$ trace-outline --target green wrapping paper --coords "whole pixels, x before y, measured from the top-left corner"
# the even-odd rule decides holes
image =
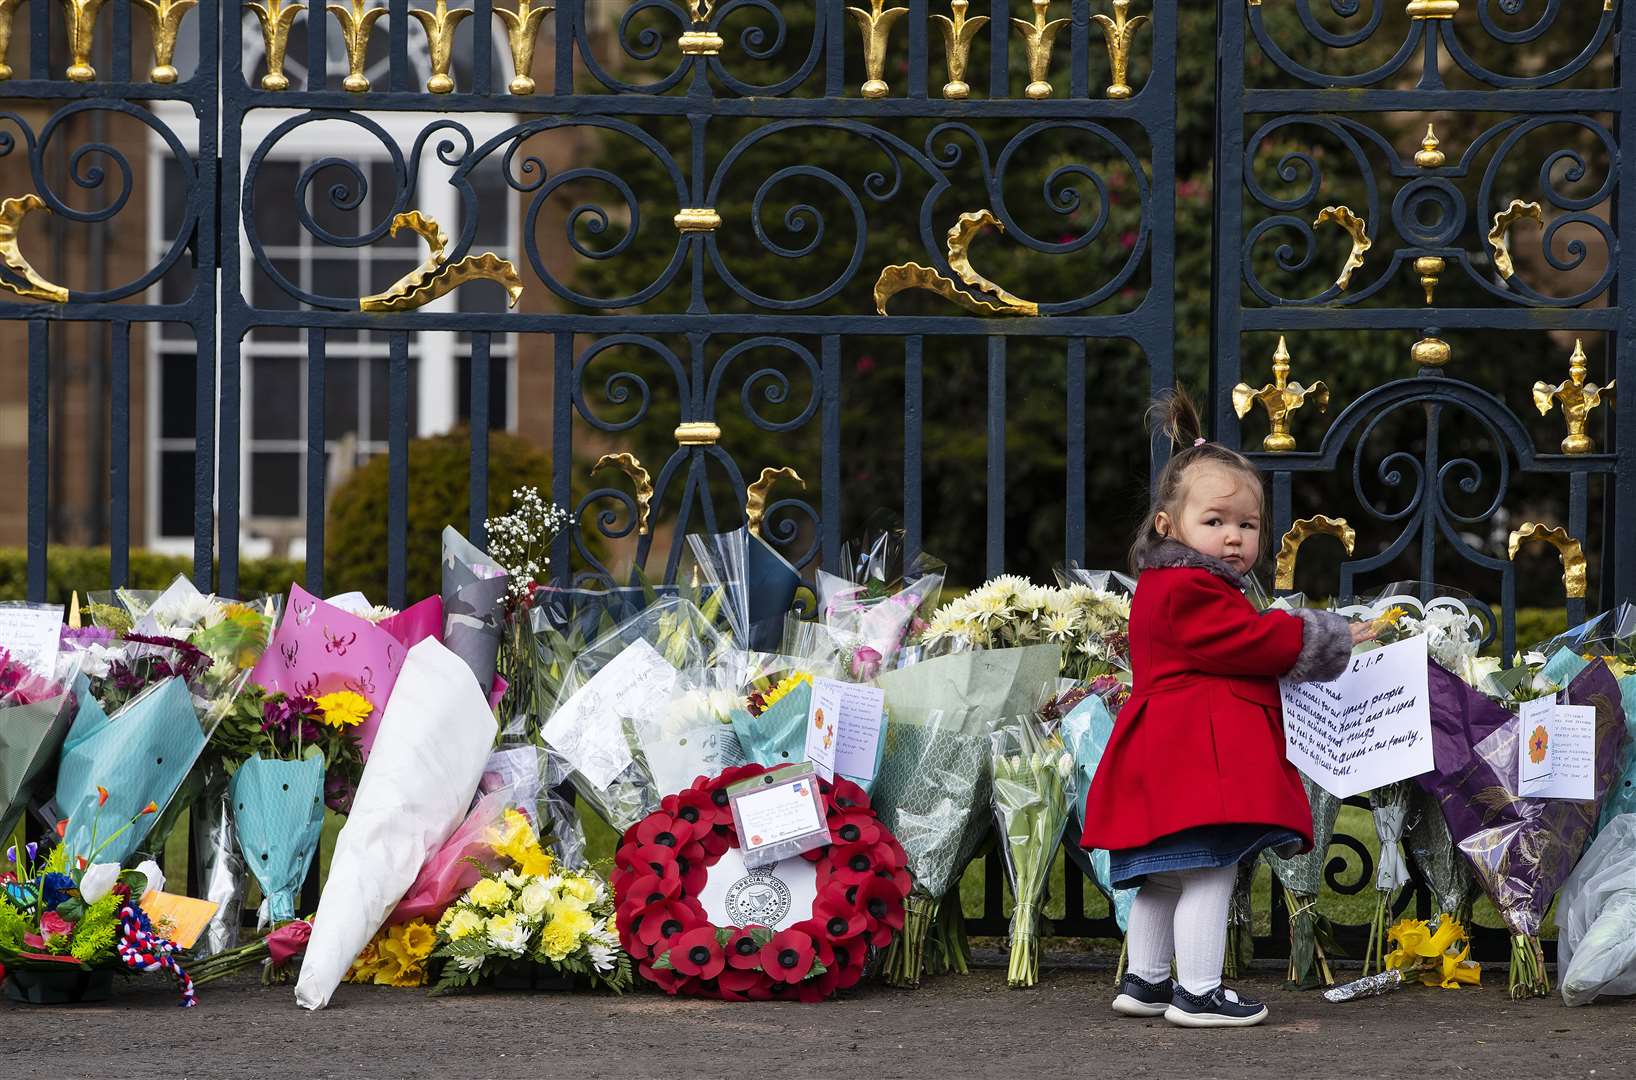
[[[1324,985],[1333,985],[1333,979],[1318,937],[1322,928],[1316,908],[1316,901],[1322,885],[1322,874],[1341,801],[1303,775],[1302,780],[1313,815],[1313,846],[1310,851],[1289,859],[1281,858],[1268,849],[1264,855],[1276,878],[1283,885],[1290,914],[1291,948],[1289,982],[1303,988],[1313,988],[1321,980]]]

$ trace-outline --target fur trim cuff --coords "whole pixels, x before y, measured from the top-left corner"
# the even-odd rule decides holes
[[[1349,619],[1334,613],[1310,609],[1294,609],[1291,613],[1300,619],[1303,625],[1303,638],[1301,650],[1295,663],[1285,677],[1288,681],[1299,682],[1313,681],[1326,682],[1339,677],[1345,670],[1353,651]]]
[[[1167,539],[1142,554],[1138,560],[1136,570],[1174,568],[1203,569],[1225,580],[1235,588],[1243,588],[1243,580],[1240,574],[1223,561],[1204,554],[1178,541]]]

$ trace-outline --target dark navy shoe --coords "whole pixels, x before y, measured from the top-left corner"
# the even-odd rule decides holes
[[[1164,1014],[1167,1021],[1177,1026],[1194,1028],[1247,1027],[1262,1023],[1267,1017],[1268,1011],[1264,1004],[1220,987],[1203,996],[1191,994],[1180,985],[1175,985],[1171,1004]]]
[[[1173,980],[1168,978],[1159,983],[1150,983],[1128,972],[1122,979],[1118,994],[1112,1004],[1112,1010],[1124,1016],[1150,1018],[1165,1015],[1171,1004],[1176,986]]]

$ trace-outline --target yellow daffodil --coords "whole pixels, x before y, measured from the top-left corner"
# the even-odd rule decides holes
[[[811,674],[803,672],[799,672],[783,679],[764,695],[763,700],[766,707],[770,707],[800,686],[811,683]]]
[[[352,691],[343,690],[317,697],[316,702],[323,723],[334,728],[352,727],[361,724],[373,711],[373,706],[367,699]]]
[[[547,877],[551,875],[555,866],[554,858],[536,845],[534,849],[524,854],[521,858],[515,860],[518,869],[525,877]]]
[[[1421,974],[1422,984],[1428,987],[1439,987],[1443,989],[1455,989],[1462,985],[1480,986],[1480,965],[1468,959],[1470,948],[1468,944],[1457,953],[1451,951],[1441,954],[1437,968],[1424,970]]]
[[[509,902],[511,894],[509,889],[496,879],[485,878],[472,887],[468,894],[468,899],[481,909],[492,912],[500,910]]]
[[[402,941],[407,952],[417,960],[423,960],[430,955],[436,944],[436,932],[423,920],[416,919],[402,927]]]
[[[446,926],[440,927],[454,941],[482,932],[484,925],[482,917],[468,907],[460,907],[448,920]]]
[[[366,983],[372,981],[382,966],[382,959],[375,941],[371,941],[360,951],[347,972],[346,981],[351,982]]]

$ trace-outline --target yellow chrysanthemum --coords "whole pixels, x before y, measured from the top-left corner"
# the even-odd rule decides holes
[[[440,927],[451,939],[458,940],[482,932],[484,925],[483,918],[466,906],[453,911],[452,917],[448,918],[445,926]]]
[[[812,677],[810,673],[798,672],[783,679],[764,695],[763,699],[765,706],[769,708],[783,698],[803,684],[810,684]]]
[[[572,928],[564,919],[553,919],[541,932],[538,945],[539,951],[554,962],[562,962],[578,948],[581,935]]]
[[[402,926],[401,938],[404,946],[409,955],[417,960],[423,960],[430,955],[436,944],[436,932],[424,920],[416,919]]]
[[[596,899],[596,885],[586,877],[575,876],[564,880],[562,887],[562,895],[566,898],[570,898],[588,906]]]
[[[486,911],[498,911],[510,901],[511,891],[497,879],[485,878],[469,889],[468,898],[473,904]]]
[[[373,711],[373,706],[367,699],[352,691],[345,690],[319,696],[316,703],[323,723],[334,728],[352,727],[361,724]]]

